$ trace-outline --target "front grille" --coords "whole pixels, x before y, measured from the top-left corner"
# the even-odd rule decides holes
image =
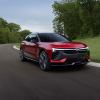
[[[84,58],[86,55],[89,55],[89,51],[86,49],[72,49],[74,50],[68,49],[70,50],[55,50],[57,51],[53,52],[52,57],[52,59],[57,60],[59,60],[66,57],[71,60],[73,61],[77,61]]]
[[[64,50],[63,52],[67,54],[71,54],[80,53],[86,53],[88,51],[86,50],[80,50],[82,49],[78,50],[77,49],[73,50]]]

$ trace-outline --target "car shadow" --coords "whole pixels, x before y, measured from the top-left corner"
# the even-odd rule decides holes
[[[51,68],[49,71],[50,72],[55,72],[53,73],[57,72],[55,73],[59,72],[57,73],[67,72],[71,72],[82,71],[86,71],[90,69],[88,66],[67,66],[61,67],[63,66],[59,67],[59,66],[54,67],[56,66],[52,67]]]
[[[58,73],[56,72],[61,73],[64,72],[62,73],[67,72],[71,72],[82,71],[86,71],[90,69],[88,66],[51,66],[48,71],[45,72],[51,72]],[[39,66],[38,62],[33,61],[29,60],[27,62],[31,64],[40,69]]]

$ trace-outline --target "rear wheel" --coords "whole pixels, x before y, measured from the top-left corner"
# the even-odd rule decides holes
[[[23,50],[21,49],[19,54],[20,56],[20,60],[22,61],[26,61],[28,59],[25,58]]]
[[[49,69],[50,64],[48,56],[45,52],[46,51],[42,51],[39,56],[39,63],[41,70],[46,71]]]

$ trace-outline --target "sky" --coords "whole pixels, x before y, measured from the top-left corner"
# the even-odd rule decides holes
[[[53,4],[55,0],[0,0],[0,17],[3,18],[9,22],[9,23],[12,22],[19,24],[21,26],[22,30],[27,29],[33,32],[53,32],[52,20],[54,19],[53,9],[52,8],[52,4]]]

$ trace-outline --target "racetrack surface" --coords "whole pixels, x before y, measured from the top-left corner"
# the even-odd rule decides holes
[[[5,45],[0,45],[0,100],[100,100],[100,68],[88,66],[79,69],[75,68],[67,68],[65,69],[61,68],[60,70],[52,69],[52,70],[47,72],[41,71],[37,64],[31,61],[25,62],[21,62],[19,58],[19,51],[13,49],[12,46],[14,45],[10,44],[3,44]]]

